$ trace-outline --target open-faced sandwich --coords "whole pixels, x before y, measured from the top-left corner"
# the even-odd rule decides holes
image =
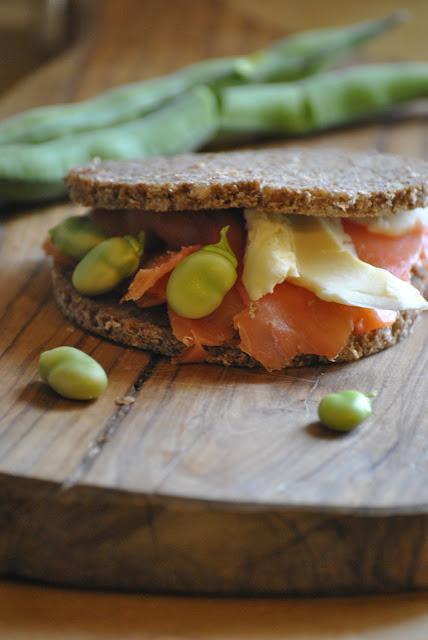
[[[102,162],[74,170],[67,176],[72,200],[91,208],[85,216],[69,218],[50,231],[44,250],[54,258],[53,283],[55,296],[63,313],[82,328],[121,343],[175,357],[182,362],[213,362],[225,365],[258,366],[273,370],[304,364],[355,360],[380,351],[407,336],[419,312],[428,308],[423,295],[428,255],[428,164],[391,155],[323,150],[271,149],[254,151],[191,154],[133,162]]]

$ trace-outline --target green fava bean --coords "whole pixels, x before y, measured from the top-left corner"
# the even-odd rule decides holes
[[[89,251],[76,267],[73,273],[72,282],[75,289],[84,295],[94,296],[104,294],[119,285],[121,281],[135,273],[139,266],[144,247],[145,233],[141,232],[138,237],[128,236],[111,238],[102,242]]]
[[[166,296],[169,306],[179,315],[186,318],[195,319],[204,317],[212,313],[221,303],[225,295],[235,284],[237,277],[237,260],[227,240],[227,234],[229,227],[224,227],[220,234],[220,240],[217,244],[207,245],[200,250],[188,256],[179,263],[172,273],[168,281]]]
[[[88,216],[71,216],[49,230],[49,234],[55,246],[67,255],[77,259],[81,259],[94,247],[106,239],[105,235],[92,221]]]
[[[355,390],[347,390],[342,392],[327,394],[321,401],[318,408],[318,413],[319,419],[323,425],[331,429],[344,432],[352,430],[360,424],[371,415],[372,411],[371,400],[370,396]]]
[[[67,346],[61,346],[42,353],[39,360],[39,372],[42,380],[60,395],[68,399],[85,400],[91,400],[100,396],[106,388],[108,383],[107,375],[101,365],[88,355],[78,349]]]

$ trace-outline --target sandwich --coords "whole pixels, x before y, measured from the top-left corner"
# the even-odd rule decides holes
[[[428,305],[423,295],[428,268],[428,163],[387,154],[301,149],[266,149],[230,152],[189,154],[138,161],[97,162],[70,171],[67,180],[72,200],[88,208],[86,215],[70,218],[52,229],[43,247],[53,258],[52,276],[55,299],[65,316],[84,329],[122,344],[170,356],[181,362],[205,362],[248,367],[261,366],[270,371],[305,365],[358,360],[394,345],[409,334],[417,317]]]

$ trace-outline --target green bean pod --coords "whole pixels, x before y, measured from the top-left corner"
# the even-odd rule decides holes
[[[106,235],[98,228],[88,216],[82,215],[68,217],[49,231],[50,237],[54,245],[59,248],[62,252],[71,257],[77,259],[83,258],[90,250],[101,242],[106,239]]]
[[[220,239],[217,244],[207,245],[200,250],[184,258],[173,271],[168,281],[166,295],[167,301],[172,310],[182,317],[193,319],[201,318],[210,314],[218,308],[227,292],[233,287],[237,278],[237,260],[227,240],[228,225],[221,230]]]
[[[154,78],[141,83],[121,85],[85,101],[66,104],[44,106],[25,111],[0,122],[0,144],[13,144],[18,143],[37,144],[70,135],[107,128],[137,120],[162,107],[170,101],[200,85],[206,85],[226,76],[238,80],[235,70],[235,59],[229,58],[200,61],[171,74]]]
[[[131,276],[137,271],[144,248],[145,233],[141,231],[138,237],[129,236],[109,238],[98,244],[85,255],[75,268],[72,277],[72,282],[75,289],[83,295],[92,296],[101,295],[110,291],[116,287],[126,278]]]
[[[396,63],[376,65],[363,65],[338,71],[325,73],[290,84],[273,84],[226,88],[221,93],[221,130],[229,135],[262,133],[266,134],[299,135],[357,121],[382,114],[392,107],[401,103],[428,96],[428,63]]]
[[[273,80],[295,80],[330,65],[366,42],[382,34],[403,21],[403,14],[398,12],[382,18],[343,27],[313,31],[285,38],[251,55],[206,60],[193,64],[173,73],[143,82],[117,87],[89,100],[70,104],[41,107],[29,110],[0,122],[0,144],[21,143],[40,143],[56,138],[80,132],[105,128],[141,117],[158,108],[167,101],[201,84],[206,85],[221,86],[246,82],[257,82]]]
[[[45,199],[67,193],[63,177],[74,166],[87,164],[96,158],[101,159],[136,159],[155,155],[172,154],[196,149],[212,138],[218,128],[218,104],[214,95],[207,87],[198,87],[156,112],[138,120],[107,129],[101,129],[59,138],[40,145],[22,144],[3,146],[0,156],[0,200],[16,201]],[[24,188],[29,184],[37,186],[37,192]]]
[[[107,376],[101,365],[88,355],[78,349],[67,346],[61,346],[42,353],[39,360],[39,373],[43,381],[47,383],[52,389],[65,398],[80,400],[91,400],[97,398],[106,388],[108,383]]]
[[[408,19],[407,11],[398,11],[378,19],[353,24],[343,27],[327,28],[299,33],[283,39],[264,49],[249,56],[245,59],[244,64],[254,61],[254,66],[251,72],[247,74],[247,80],[253,83],[271,81],[293,81],[318,72],[323,69],[330,67],[362,45],[390,30]],[[286,65],[287,60],[292,61],[287,70]]]

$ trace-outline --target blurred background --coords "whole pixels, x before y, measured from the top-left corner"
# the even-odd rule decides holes
[[[150,26],[154,22],[164,22],[169,35],[171,45],[177,49],[177,65],[187,62],[188,38],[197,40],[199,28],[211,20],[214,40],[219,19],[222,23],[218,33],[221,41],[205,43],[206,56],[220,51],[227,54],[250,50],[254,45],[254,34],[259,29],[273,37],[311,27],[330,26],[379,16],[400,8],[408,9],[413,19],[409,24],[374,43],[367,50],[369,55],[377,59],[427,59],[428,51],[426,30],[428,22],[428,0],[361,0],[357,2],[342,0],[101,0],[0,0],[0,94],[44,63],[78,45],[85,39],[96,39],[102,29],[105,38],[123,41],[124,60],[116,60],[117,69],[109,75],[109,83],[101,80],[100,86],[114,83],[115,78],[127,81],[145,76],[144,67],[145,39],[151,37]],[[139,41],[140,67],[134,64],[133,77],[130,77],[127,55],[135,41]],[[165,19],[166,14],[172,10],[176,18],[175,25]],[[236,37],[237,21],[240,27],[239,43]],[[126,76],[121,77],[120,67],[127,68]],[[159,71],[166,70],[159,59]],[[105,59],[107,67],[111,64],[107,54]],[[230,30],[223,22],[230,20]]]
[[[88,15],[90,5],[96,6],[91,0],[78,1],[62,0],[0,0],[0,58],[2,63],[0,67],[0,92],[5,90],[15,82],[52,56],[66,48],[79,33],[82,26],[82,19]]]

